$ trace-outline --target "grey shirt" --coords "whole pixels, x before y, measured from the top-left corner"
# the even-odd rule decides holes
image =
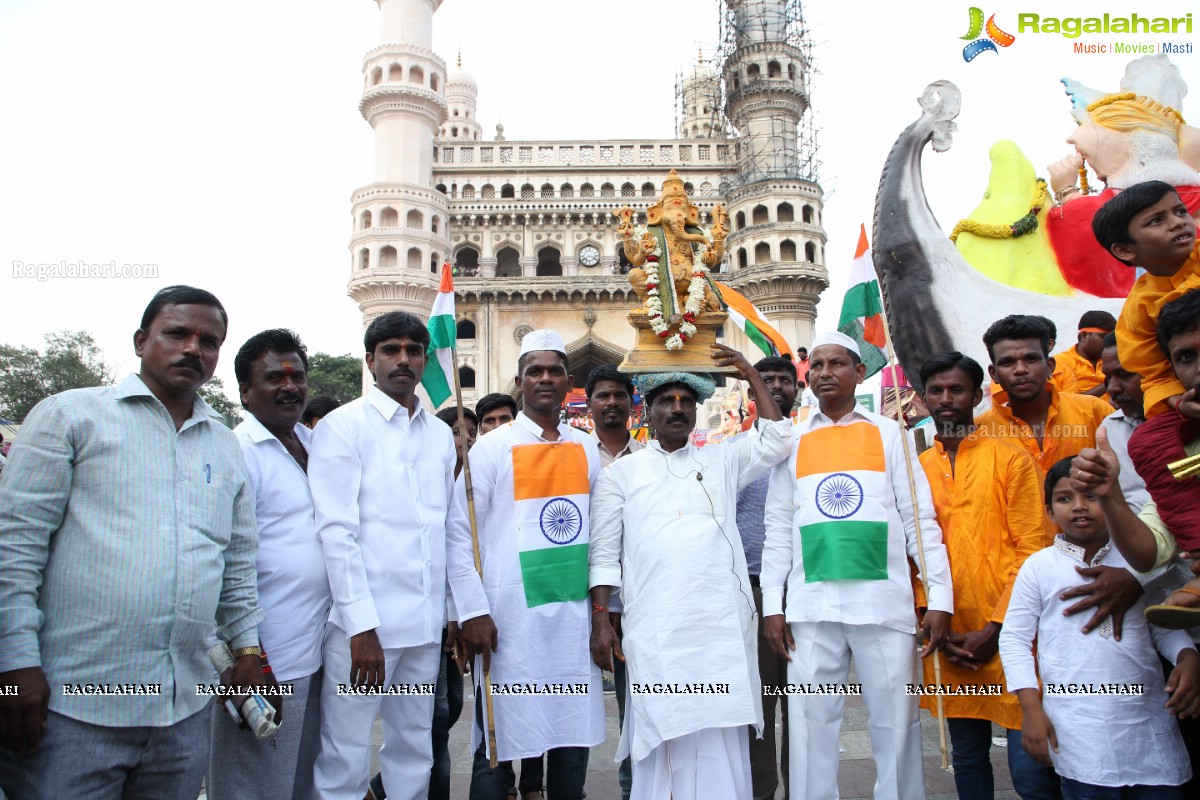
[[[67,391],[44,400],[27,416],[0,483],[0,672],[41,665],[50,685],[50,709],[88,723],[118,727],[171,725],[201,710],[210,699],[197,693],[197,685],[215,682],[205,642],[212,632],[235,648],[258,644],[257,626],[264,616],[258,605],[255,564],[257,544],[253,493],[238,440],[208,405],[197,396],[190,417],[178,431],[168,411],[135,374],[115,386]],[[63,689],[107,684],[118,689],[132,684],[160,686],[160,695],[109,696]]]

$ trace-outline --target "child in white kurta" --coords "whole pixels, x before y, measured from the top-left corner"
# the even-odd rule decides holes
[[[1106,521],[1097,498],[1074,491],[1068,477],[1071,459],[1063,459],[1051,469],[1046,478],[1047,513],[1063,529],[1052,546],[1029,557],[1018,573],[998,644],[1009,691],[1019,694],[1024,716],[1023,747],[1036,758],[1052,765],[1063,780],[1064,797],[1109,797],[1095,787],[1115,787],[1152,791],[1155,798],[1183,797],[1177,788],[1191,777],[1188,755],[1167,701],[1177,710],[1187,705],[1200,677],[1200,658],[1186,633],[1150,627],[1144,619],[1145,602],[1141,599],[1125,615],[1121,640],[1116,640],[1109,620],[1097,630],[1084,635],[1078,622],[1062,613],[1071,602],[1059,599],[1063,591],[1084,581],[1075,570],[1080,567],[1106,565],[1124,568],[1127,563],[1110,543]],[[1166,691],[1155,649],[1176,666]],[[1039,698],[1039,673],[1045,689]],[[1037,672],[1032,650],[1036,638]]]

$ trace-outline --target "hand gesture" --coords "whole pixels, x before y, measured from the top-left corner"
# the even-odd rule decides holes
[[[1090,608],[1095,608],[1095,612],[1082,629],[1083,633],[1088,634],[1107,617],[1111,616],[1114,640],[1119,641],[1121,637],[1124,615],[1137,601],[1144,592],[1144,588],[1126,569],[1108,566],[1077,567],[1076,572],[1083,577],[1094,579],[1089,582],[1069,589],[1060,595],[1060,600],[1067,600],[1078,597],[1084,598],[1064,610],[1064,615],[1070,616]]]
[[[924,614],[921,625],[921,634],[926,643],[919,653],[921,658],[926,658],[935,651],[943,648],[949,635],[950,620],[951,616],[948,612],[929,610]]]
[[[1084,449],[1073,459],[1069,479],[1073,489],[1079,492],[1094,495],[1102,499],[1108,497],[1113,491],[1121,492],[1118,480],[1120,469],[1118,458],[1116,453],[1109,444],[1107,430],[1102,427],[1096,430],[1096,447]]]

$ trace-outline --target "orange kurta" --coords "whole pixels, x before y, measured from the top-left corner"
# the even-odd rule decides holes
[[[1159,346],[1156,334],[1157,318],[1162,307],[1186,293],[1200,287],[1200,243],[1185,263],[1172,277],[1161,277],[1144,274],[1134,284],[1125,302],[1117,322],[1116,331],[1119,358],[1124,369],[1141,375],[1146,417],[1150,418],[1167,409],[1166,398],[1184,393],[1185,389],[1175,376],[1169,361]]]
[[[1054,355],[1056,367],[1056,373],[1061,369],[1070,374],[1075,384],[1074,393],[1084,393],[1104,383],[1105,377],[1099,360],[1094,364],[1079,354],[1074,345],[1066,350]],[[1056,387],[1061,391],[1069,391],[1064,389],[1056,383]]]
[[[1045,473],[1059,460],[1077,455],[1082,449],[1094,446],[1095,432],[1105,417],[1112,413],[1112,407],[1100,398],[1076,394],[1063,394],[1050,387],[1051,404],[1047,414],[1045,435],[1040,449],[1029,424],[1014,416],[1008,405],[995,405],[976,420],[979,432],[988,436],[1005,439],[1027,451],[1037,464],[1039,480],[1044,480]],[[1043,523],[1047,532],[1053,534],[1058,532],[1058,527],[1043,514]]]
[[[941,441],[921,454],[920,461],[928,479],[949,558],[954,589],[954,612],[950,629],[957,634],[982,629],[989,622],[1003,623],[1017,572],[1026,558],[1051,542],[1043,525],[1044,509],[1038,468],[1027,453],[1006,441],[974,435],[960,444],[953,469]],[[947,717],[986,719],[1009,729],[1021,729],[1021,713],[1018,699],[1005,688],[1002,696],[944,696],[943,703]],[[958,667],[942,659],[942,681],[943,686],[1004,684],[1003,668],[998,654],[976,671]],[[935,683],[932,659],[923,660],[926,684]],[[937,698],[923,695],[921,706],[935,713]]]

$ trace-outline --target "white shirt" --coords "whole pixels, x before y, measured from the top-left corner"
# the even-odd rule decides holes
[[[1128,452],[1129,441],[1136,429],[1144,421],[1127,417],[1123,411],[1117,410],[1101,421],[1101,427],[1106,429],[1110,445],[1117,455],[1120,470],[1118,478],[1123,495],[1134,514],[1138,514],[1150,498],[1144,482],[1138,474]]]
[[[333,598],[330,620],[349,636],[375,629],[383,648],[400,648],[440,642],[446,614],[446,522],[456,460],[451,429],[429,415],[418,400],[414,415],[373,385],[365,397],[350,402],[327,415],[313,433],[308,475]]]
[[[447,537],[449,579],[460,621],[490,613],[498,632],[498,649],[491,657],[491,684],[585,684],[587,693],[570,695],[493,695],[498,758],[503,761],[537,756],[554,747],[593,747],[604,740],[604,711],[602,682],[589,650],[591,598],[541,604],[531,608],[527,603],[520,556],[512,451],[514,446],[545,443],[541,426],[520,411],[513,422],[495,428],[476,442],[469,455],[483,577],[482,582],[474,565],[464,477],[455,485],[454,506]],[[595,437],[560,422],[557,442],[580,442],[587,457],[589,486],[594,486],[601,465]],[[479,727],[474,726],[473,748],[478,746]],[[481,680],[483,670],[477,658],[475,675]]]
[[[909,559],[919,565],[912,493],[902,447],[909,446],[929,585],[928,609],[953,613],[953,597],[950,570],[927,479],[910,441],[906,441],[896,421],[872,413],[856,402],[854,410],[835,423],[818,409],[805,421],[793,427],[790,455],[773,470],[766,506],[766,530],[761,577],[764,616],[784,613],[783,594],[787,583],[787,622],[839,622],[849,624],[878,624],[901,632],[915,633],[916,623]],[[797,448],[806,432],[834,425],[842,426],[865,420],[879,428],[883,443],[886,475],[892,489],[883,499],[888,523],[887,580],[838,580],[805,582],[798,520],[803,503],[810,501],[799,492],[796,471]]]
[[[630,753],[636,763],[662,742],[707,728],[762,724],[761,686],[759,681],[753,596],[736,519],[737,492],[768,472],[788,452],[792,421],[786,419],[762,424],[758,437],[740,436],[700,448],[691,443],[669,454],[654,440],[645,449],[618,460],[602,472],[593,494],[589,584],[620,587],[624,599],[623,642],[630,684],[726,684],[729,691],[715,694],[647,694],[634,691],[618,756]]]
[[[316,529],[313,505],[307,475],[279,440],[251,414],[234,429],[246,460],[248,477],[254,492],[259,544],[257,562],[259,601],[267,617],[259,626],[260,644],[268,656],[275,676],[281,682],[299,679],[313,674],[321,667],[321,649],[331,601],[328,577],[322,548]],[[297,424],[294,431],[305,449],[310,449],[312,433],[305,425]]]
[[[1102,630],[1083,635],[1080,617],[1064,617],[1063,610],[1075,601],[1058,599],[1063,591],[1084,582],[1074,568],[1084,565],[1082,548],[1070,543],[1059,533],[1054,545],[1028,557],[1018,573],[998,642],[1008,691],[1039,687],[1038,674],[1044,684],[1043,705],[1055,729],[1059,750],[1050,752],[1057,774],[1092,785],[1182,784],[1192,775],[1177,723],[1164,708],[1167,697],[1155,648],[1174,664],[1180,651],[1193,645],[1184,631],[1168,631],[1147,625],[1144,618],[1145,602],[1142,598],[1126,613],[1121,641]],[[1051,694],[1051,687],[1075,684],[1143,684],[1143,694]],[[1127,566],[1117,550],[1106,544],[1093,559],[1091,565]],[[1038,651],[1036,673],[1032,646],[1036,637]]]

